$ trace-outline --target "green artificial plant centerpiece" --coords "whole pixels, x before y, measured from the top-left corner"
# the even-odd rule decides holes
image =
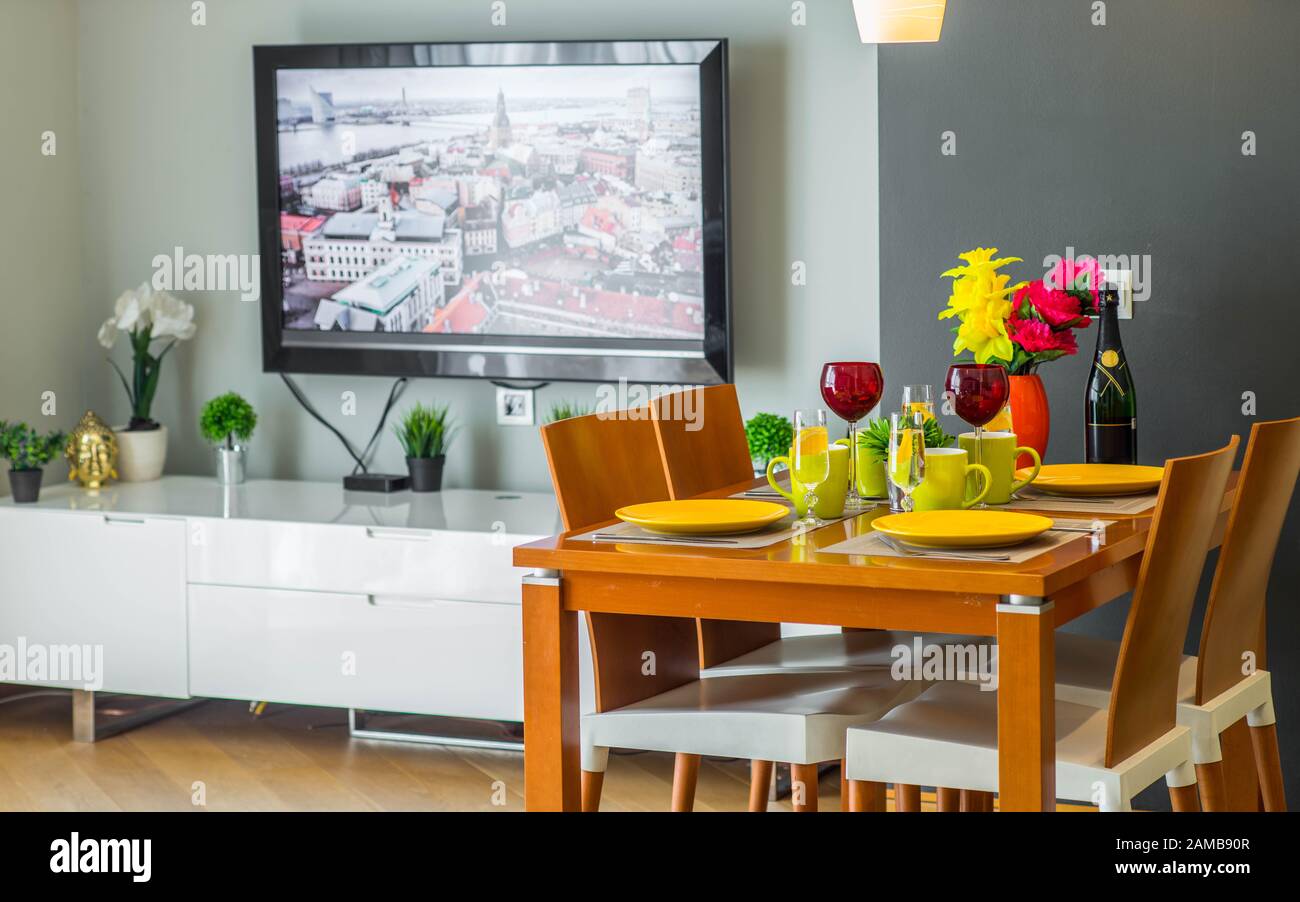
[[[746,423],[745,430],[751,457],[756,463],[756,469],[765,468],[771,459],[788,453],[793,443],[793,425],[789,419],[772,413],[758,413]]]
[[[241,396],[230,392],[211,399],[204,407],[200,419],[200,431],[207,440],[228,450],[235,450],[237,438],[241,443],[250,440],[257,423],[257,416],[251,404]]]
[[[393,428],[407,459],[430,459],[444,456],[457,429],[449,418],[449,406],[425,405],[417,403],[405,413],[400,422]]]
[[[857,436],[858,450],[867,452],[869,463],[884,463],[888,457],[890,426],[888,419],[876,418],[868,422],[865,427],[859,429]],[[925,448],[942,448],[951,447],[956,439],[945,432],[936,418],[926,419],[924,430]]]

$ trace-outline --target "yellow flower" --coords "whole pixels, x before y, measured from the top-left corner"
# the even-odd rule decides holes
[[[969,349],[975,355],[977,362],[986,363],[992,358],[1010,361],[1015,352],[1006,329],[1006,322],[1012,311],[1010,296],[1026,283],[1010,284],[1010,276],[997,273],[1002,267],[1022,260],[1014,257],[996,259],[997,248],[978,248],[959,255],[966,265],[949,270],[942,275],[954,280],[947,306],[939,315],[939,319],[958,317],[960,324],[954,344],[954,357]]]

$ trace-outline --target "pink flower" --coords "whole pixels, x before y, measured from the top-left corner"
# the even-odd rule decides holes
[[[1064,290],[1078,290],[1080,281],[1086,289],[1096,292],[1104,282],[1100,264],[1094,258],[1086,257],[1077,259],[1062,259],[1052,268],[1043,280],[1049,288]],[[1086,281],[1082,278],[1086,276]]]
[[[1067,355],[1077,354],[1078,347],[1073,331],[1067,329],[1055,332],[1048,323],[1032,318],[1022,318],[1014,312],[1007,322],[1008,334],[1012,341],[1030,354],[1053,351],[1059,351]]]
[[[1065,328],[1086,328],[1090,321],[1083,315],[1081,300],[1063,290],[1053,288],[1044,280],[1031,282],[1015,295],[1015,306],[1017,310],[1022,309],[1022,302],[1027,299],[1033,311],[1046,323],[1054,329]]]

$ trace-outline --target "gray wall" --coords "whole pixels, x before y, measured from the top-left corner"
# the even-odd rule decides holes
[[[0,272],[4,273],[0,359],[0,419],[24,421],[41,430],[72,426],[81,413],[83,336],[92,330],[81,308],[78,155],[76,100],[76,7],[72,0],[9,0],[0,13],[0,115],[0,172],[4,173],[6,211],[0,218]],[[63,479],[67,469],[57,461],[45,474],[51,484]],[[43,416],[42,395],[53,391],[54,417]],[[44,132],[54,131],[54,155],[42,154]],[[0,476],[0,496],[9,494],[8,479]]]
[[[952,337],[935,317],[947,297],[939,276],[961,250],[991,245],[1025,259],[1024,278],[1040,278],[1043,257],[1073,248],[1095,254],[1150,254],[1152,295],[1121,328],[1139,399],[1139,450],[1144,464],[1219,447],[1235,432],[1245,439],[1254,420],[1296,416],[1295,262],[1300,242],[1299,69],[1293,40],[1300,31],[1300,5],[1290,0],[1110,0],[1104,28],[1091,25],[1092,3],[1080,0],[954,0],[938,45],[883,47],[880,54],[882,357],[889,382],[942,382]],[[1299,520],[1293,509],[1271,583],[1269,625],[1279,729],[1293,799],[1300,795],[1300,654],[1296,653]],[[1049,460],[1082,460],[1082,396],[1096,338],[1095,326],[1084,333],[1081,355],[1042,368],[1054,414]],[[1119,637],[1127,605],[1115,604],[1088,617],[1081,629]],[[1242,156],[1242,132],[1256,132],[1258,155]],[[957,155],[941,155],[941,133],[956,133]],[[1243,392],[1258,397],[1258,417],[1243,416]],[[1161,791],[1143,801],[1162,802]]]
[[[745,409],[782,411],[816,402],[820,362],[833,356],[874,357],[878,350],[875,48],[858,42],[851,4],[813,4],[805,27],[794,26],[786,0],[660,0],[636,3],[583,0],[509,0],[506,28],[491,25],[491,3],[431,3],[420,0],[229,0],[207,4],[207,25],[191,26],[189,2],[81,3],[79,49],[85,291],[96,326],[119,291],[148,277],[152,258],[178,245],[199,254],[256,253],[251,45],[265,43],[413,40],[512,40],[576,38],[731,37],[737,376]],[[194,427],[201,401],[227,389],[246,394],[263,415],[250,460],[253,476],[333,480],[351,466],[336,440],[299,410],[276,376],[261,374],[258,305],[240,303],[235,295],[191,293],[201,323],[198,338],[169,358],[155,416],[172,427],[172,470],[208,473],[211,460]],[[414,384],[405,399],[449,401],[465,428],[449,462],[448,484],[524,490],[550,487],[536,430],[495,426],[494,390],[488,383],[425,379]],[[309,376],[301,381],[309,395],[360,444],[369,432],[388,391],[387,379]],[[80,334],[92,404],[121,420],[127,406],[94,344],[94,330],[88,321]],[[560,397],[594,400],[592,385],[556,385],[539,395],[541,409]],[[355,390],[361,403],[355,420],[339,418],[340,394]],[[400,451],[387,435],[378,468],[401,470]],[[790,275],[793,260],[807,261],[808,286],[792,287]]]

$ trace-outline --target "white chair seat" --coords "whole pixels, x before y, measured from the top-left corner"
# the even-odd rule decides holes
[[[1265,726],[1275,722],[1271,691],[1271,677],[1267,671],[1258,671],[1202,706],[1195,705],[1198,658],[1183,655],[1179,672],[1177,722],[1191,729],[1195,764],[1207,764],[1223,760],[1219,734],[1245,716],[1251,726]],[[1058,632],[1056,639],[1056,699],[1103,708],[1108,706],[1120,644],[1109,640]]]
[[[894,680],[887,670],[844,673],[770,674],[697,680],[646,700],[609,712],[585,715],[582,722],[583,769],[604,772],[608,748],[624,748],[806,764],[840,759],[844,756],[845,732],[849,726],[872,722],[896,706],[921,694],[927,683]]]
[[[949,682],[934,685],[918,698],[894,710],[873,724],[849,729],[846,749],[847,777],[852,780],[928,785],[992,792],[998,791],[997,695],[969,683]],[[1126,810],[1132,797],[1164,775],[1172,786],[1188,786],[1196,780],[1190,765],[1190,734],[1186,727],[1176,727],[1137,754],[1109,769],[1104,766],[1108,711],[1058,700],[1055,713],[1058,797],[1092,801],[1107,810]]]
[[[889,669],[894,662],[893,650],[901,645],[911,648],[917,634],[925,645],[952,643],[971,645],[990,642],[989,638],[903,631],[875,630],[822,635],[811,635],[783,638],[748,653],[701,671],[701,679],[786,673],[823,673],[862,670]]]

